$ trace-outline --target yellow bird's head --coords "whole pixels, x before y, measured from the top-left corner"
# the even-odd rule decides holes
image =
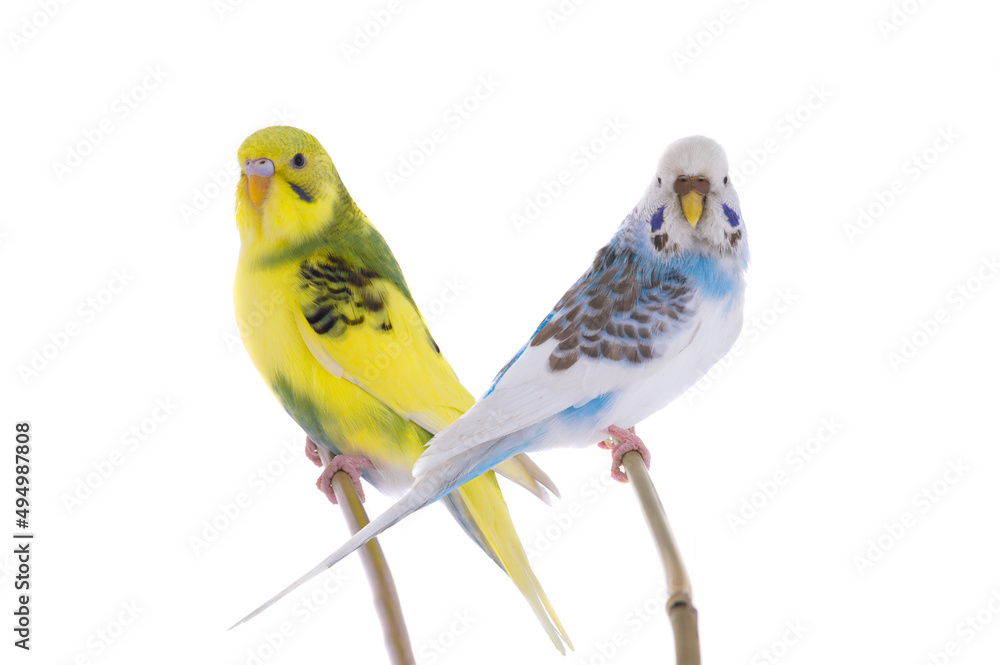
[[[285,244],[296,244],[317,233],[330,220],[332,205],[338,201],[350,200],[330,157],[316,138],[296,127],[274,126],[257,131],[244,141],[237,152],[242,171],[237,189],[236,214],[242,240],[260,242],[273,249]]]

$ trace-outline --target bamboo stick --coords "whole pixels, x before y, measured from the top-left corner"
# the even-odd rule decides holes
[[[641,455],[636,451],[629,451],[622,458],[622,463],[645,516],[666,573],[668,597],[666,608],[673,629],[677,665],[700,665],[701,661],[697,621],[697,611],[693,604],[691,585],[677,545],[668,523],[663,507]]]
[[[372,539],[358,551],[371,586],[376,610],[382,627],[386,646],[393,665],[413,665],[415,661],[396,588],[384,552],[376,539]],[[370,521],[349,475],[341,470],[332,477],[332,487],[345,519],[352,534],[356,533]],[[323,445],[316,445],[319,455],[324,467],[330,463],[332,455]]]

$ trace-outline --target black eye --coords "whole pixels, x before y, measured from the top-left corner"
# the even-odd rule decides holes
[[[728,176],[727,174],[724,178],[724,182],[723,180],[724,185],[727,185],[728,183]]]
[[[306,159],[300,152],[293,157],[292,162],[292,166],[297,169],[300,169],[304,167],[306,163]]]
[[[658,175],[657,180],[658,186],[661,186],[662,184],[661,176],[660,178]]]

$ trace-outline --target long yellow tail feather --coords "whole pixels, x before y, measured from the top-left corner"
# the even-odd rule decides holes
[[[487,543],[491,547],[518,589],[526,599],[558,650],[565,655],[564,644],[572,650],[573,646],[565,630],[530,566],[527,555],[517,535],[505,502],[501,493],[494,473],[488,472],[466,483],[453,492],[452,496],[458,495]]]

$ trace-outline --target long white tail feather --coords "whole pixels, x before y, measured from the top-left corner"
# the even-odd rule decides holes
[[[397,502],[348,539],[342,546],[312,569],[279,593],[235,624],[231,628],[240,625],[253,618],[295,589],[334,565],[378,535],[406,517],[454,490],[466,482],[491,468],[493,464],[479,460],[479,454],[492,452],[500,459],[510,458],[509,452],[494,450],[501,446],[505,448],[522,443],[517,437],[508,437],[502,441],[492,441],[472,449],[464,450],[415,480],[410,490]],[[547,480],[546,486],[554,489],[554,484],[539,469],[539,474]]]
[[[265,610],[295,589],[331,567],[399,521],[438,498],[442,494],[431,494],[425,499],[420,499],[420,490],[424,488],[419,481],[404,497],[348,539],[343,545],[308,572],[235,624],[230,629],[245,623]]]

